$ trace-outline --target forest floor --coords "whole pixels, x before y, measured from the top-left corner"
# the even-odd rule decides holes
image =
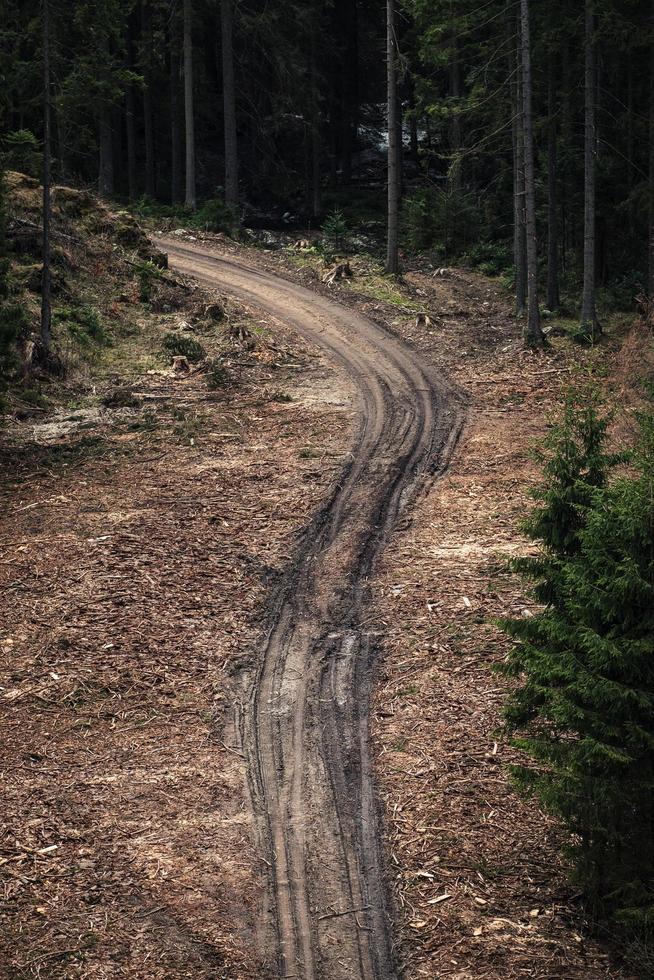
[[[506,765],[519,760],[498,733],[508,683],[492,670],[507,655],[507,639],[493,624],[498,617],[530,615],[520,582],[506,573],[507,558],[529,549],[518,528],[529,504],[528,489],[539,480],[533,451],[560,410],[566,391],[589,383],[601,388],[607,407],[617,409],[613,433],[617,444],[629,443],[637,429],[633,417],[642,397],[638,379],[654,376],[654,347],[650,330],[638,325],[626,329],[623,322],[594,350],[554,335],[544,353],[525,351],[506,291],[498,284],[469,270],[413,268],[399,289],[369,259],[352,260],[353,277],[331,287],[334,296],[388,327],[460,386],[467,396],[467,424],[447,472],[416,502],[406,525],[397,529],[383,553],[373,581],[369,623],[384,639],[372,724],[377,777],[384,808],[396,911],[401,922],[400,957],[404,976],[472,980],[511,978],[625,978],[633,975],[590,936],[577,893],[567,880],[561,829],[533,803],[519,798],[511,786]],[[273,254],[272,265],[323,292],[324,270],[320,261],[291,248]],[[416,312],[428,313],[431,325],[417,324]]]
[[[233,382],[211,391],[203,366],[181,376],[155,363],[136,332],[111,351],[111,370],[93,380],[92,392],[42,417],[17,413],[0,435],[3,469],[0,544],[4,824],[0,845],[0,976],[11,978],[261,978],[275,975],[274,959],[262,952],[262,884],[268,873],[256,839],[232,707],[245,698],[239,676],[254,665],[266,598],[280,584],[301,532],[340,478],[355,422],[350,390],[324,354],[277,319],[232,303],[231,320],[245,323],[250,338],[235,343],[220,336],[220,357],[228,353]],[[557,337],[543,355],[524,352],[506,296],[495,283],[467,271],[415,270],[401,287],[390,286],[366,260],[358,261],[353,279],[330,289],[331,297],[388,327],[467,392],[467,425],[447,474],[428,486],[392,535],[371,579],[367,625],[384,643],[372,717],[376,778],[384,812],[388,866],[398,922],[398,956],[406,978],[627,978],[587,933],[578,898],[565,879],[561,835],[554,822],[513,793],[504,767],[514,756],[497,734],[506,683],[490,669],[506,653],[506,641],[491,624],[495,616],[529,611],[518,584],[506,576],[504,556],[525,548],[517,528],[535,472],[529,453],[570,382],[598,376],[610,400],[623,404],[620,426],[628,436],[636,375],[651,367],[651,335],[636,330],[589,352]],[[264,254],[209,237],[202,244],[326,292],[318,266],[291,251]],[[137,402],[131,407],[106,407],[101,402],[128,384]],[[430,312],[431,326],[416,326],[416,310]],[[157,344],[175,313],[161,313]],[[204,288],[191,301],[206,304],[216,298]]]

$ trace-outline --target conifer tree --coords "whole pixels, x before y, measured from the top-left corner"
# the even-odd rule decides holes
[[[622,458],[605,451],[607,420],[600,417],[593,405],[580,409],[569,403],[564,420],[550,441],[551,453],[546,464],[547,485],[539,493],[542,503],[527,523],[526,532],[542,546],[540,556],[520,561],[517,568],[530,580],[542,610],[531,618],[503,622],[504,628],[517,642],[502,670],[521,682],[509,699],[506,716],[516,744],[536,762],[514,769],[522,789],[537,795],[547,808],[562,818],[572,835],[575,872],[594,915],[645,937],[654,927],[654,580],[654,414],[642,418],[642,446],[632,460],[636,475],[615,477],[614,465]]]

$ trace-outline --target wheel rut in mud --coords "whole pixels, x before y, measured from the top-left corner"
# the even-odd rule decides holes
[[[359,408],[349,460],[331,494],[306,530],[289,569],[272,600],[269,625],[240,726],[254,812],[270,873],[280,977],[307,980],[391,980],[397,976],[381,841],[380,819],[375,800],[368,732],[368,717],[376,638],[364,625],[367,582],[373,565],[397,519],[421,483],[445,467],[460,431],[463,412],[449,385],[420,361],[420,355],[369,319],[299,285],[200,248],[165,240],[172,267],[214,285],[285,323],[324,352],[353,385]]]

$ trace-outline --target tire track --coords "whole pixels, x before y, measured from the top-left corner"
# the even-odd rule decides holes
[[[243,745],[248,761],[252,801],[267,852],[276,916],[279,975],[304,980],[394,980],[397,976],[368,737],[368,716],[375,641],[363,623],[368,577],[390,531],[421,479],[444,469],[460,431],[462,415],[458,401],[443,380],[421,363],[420,356],[374,322],[298,285],[207,251],[166,240],[172,266],[213,284],[286,323],[328,355],[354,384],[360,411],[350,459],[339,482],[306,531],[291,568],[273,598],[270,623],[242,725]]]

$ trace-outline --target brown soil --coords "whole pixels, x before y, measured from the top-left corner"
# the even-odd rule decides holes
[[[350,379],[356,398],[358,425],[350,449],[350,459],[327,501],[310,526],[292,568],[274,598],[270,627],[258,669],[243,678],[249,695],[243,718],[243,748],[248,758],[252,801],[270,870],[281,976],[340,980],[384,980],[396,976],[369,759],[368,707],[373,646],[364,615],[366,584],[373,565],[418,479],[445,465],[459,430],[457,400],[437,372],[426,372],[413,352],[371,321],[293,284],[204,250],[165,240],[174,267],[220,284],[231,293],[284,320],[319,345]]]
[[[332,349],[326,359],[308,339],[317,328],[330,334],[334,310],[265,284],[242,270],[230,284],[223,265],[221,281],[275,331],[275,344],[259,343],[239,389],[209,395],[201,373],[186,379],[141,377],[135,389],[157,409],[134,429],[105,420],[81,442],[79,430],[38,451],[32,444],[4,447],[3,519],[0,530],[2,688],[6,819],[0,846],[4,901],[0,914],[0,977],[250,978],[282,975],[350,980],[355,977],[560,978],[627,978],[587,933],[577,897],[565,880],[560,830],[534,806],[516,798],[504,767],[514,757],[496,733],[506,684],[489,669],[506,651],[506,640],[489,624],[495,616],[527,610],[517,583],[506,578],[502,555],[523,547],[516,529],[534,470],[527,451],[576,372],[606,358],[616,366],[616,387],[629,387],[629,365],[652,345],[641,337],[615,362],[611,350],[586,353],[559,339],[545,355],[525,354],[503,293],[479,275],[455,272],[437,281],[424,271],[407,277],[405,296],[429,310],[432,327],[418,327],[409,312],[357,292],[357,281],[326,290],[314,272],[282,271],[376,320],[416,348],[409,373],[432,381],[442,369],[469,393],[468,421],[454,461],[440,482],[422,478],[422,495],[388,537],[402,500],[371,472],[378,452],[363,438],[351,400],[355,388],[389,371],[383,356],[405,350],[390,335],[365,329],[368,363],[355,367],[348,351]],[[394,895],[399,942],[388,952],[386,906],[366,754],[370,659],[381,641],[383,660],[371,718],[377,782],[385,820],[385,864]],[[386,434],[390,464],[397,456],[405,381],[390,374],[392,397],[371,397],[367,414]],[[383,541],[389,540],[373,572],[371,601],[364,610],[365,587],[343,576],[357,563],[375,500],[391,500],[382,532],[358,569],[366,579]],[[344,489],[345,505],[359,515],[344,535],[330,510]],[[262,897],[265,880],[273,884],[284,954],[278,961],[270,897]],[[348,480],[352,439],[362,452],[360,480]],[[405,478],[410,479],[440,440],[420,449]],[[425,404],[403,434],[424,432]],[[381,367],[371,371],[370,353],[382,336]],[[338,330],[369,322],[341,313]],[[274,633],[285,609],[296,628]],[[317,569],[302,569],[302,559],[320,554]],[[348,802],[334,823],[333,799]],[[316,646],[330,624],[334,643]],[[257,257],[256,264],[279,268],[279,260]],[[443,390],[425,385],[426,404]]]
[[[0,977],[259,978],[268,974],[255,941],[260,912],[261,857],[254,853],[243,760],[232,725],[233,703],[242,696],[234,677],[252,655],[264,601],[295,548],[294,537],[319,504],[339,469],[351,419],[329,367],[305,344],[278,327],[272,345],[262,341],[239,362],[243,385],[213,395],[202,371],[180,381],[166,374],[144,375],[132,388],[146,408],[124,419],[119,411],[80,431],[58,430],[51,445],[38,447],[24,425],[11,430],[3,446],[1,553],[2,594],[1,673],[3,804],[0,868],[4,891],[1,911]]]

